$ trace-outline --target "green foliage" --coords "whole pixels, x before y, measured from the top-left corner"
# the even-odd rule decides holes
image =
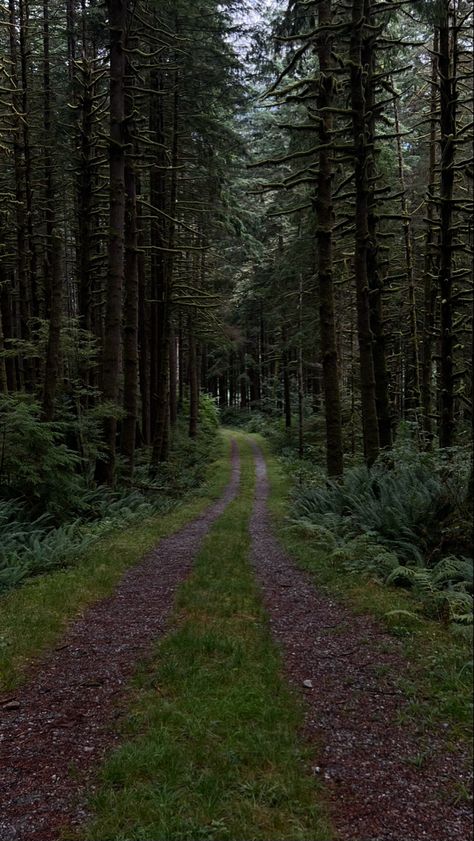
[[[76,557],[83,553],[93,540],[93,534],[81,534],[78,521],[54,529],[38,528],[38,521],[30,524],[26,522],[20,524],[16,521],[11,524],[10,529],[4,527],[1,537],[2,541],[0,552],[0,592],[19,585],[26,578],[36,574],[47,572],[59,566],[65,566],[72,557]]]
[[[187,400],[184,401],[183,410],[173,434],[168,461],[160,465],[158,473],[150,477],[148,453],[144,450],[139,455],[140,460],[137,466],[134,482],[147,496],[163,495],[171,499],[176,499],[201,484],[205,477],[207,465],[212,458],[216,443],[219,425],[219,414],[214,399],[202,394],[200,400],[198,434],[196,438],[190,438],[188,433],[189,417],[189,405]]]
[[[59,424],[45,423],[40,420],[40,410],[38,404],[24,395],[14,396],[0,396],[0,477],[1,495],[5,498],[19,498],[25,502],[33,516],[47,511],[54,517],[61,519],[62,512],[72,506],[79,492],[82,481],[76,472],[81,459],[64,443],[64,431]]]
[[[403,434],[391,454],[383,454],[371,470],[365,467],[356,467],[347,471],[343,482],[330,481],[300,485],[294,492],[293,517],[298,527],[303,528],[318,545],[326,547],[330,561],[356,575],[368,576],[380,582],[412,588],[430,615],[458,622],[472,622],[472,558],[450,554],[443,557],[454,533],[453,520],[460,525],[458,531],[463,531],[462,506],[465,495],[466,473],[462,466],[464,459],[463,452],[431,455],[417,451],[408,435]],[[457,544],[462,545],[462,534],[456,533]]]
[[[324,525],[328,517],[333,526],[337,524],[338,530],[346,536],[353,537],[362,534],[371,536],[390,551],[394,551],[406,562],[423,565],[423,558],[436,537],[440,538],[441,521],[446,514],[457,506],[463,495],[463,478],[455,470],[452,475],[445,475],[443,465],[425,454],[415,454],[410,450],[408,458],[400,451],[393,451],[389,459],[385,454],[370,471],[365,465],[347,470],[343,482],[328,481],[323,485],[311,485],[298,489],[295,494],[295,512],[297,517]]]
[[[3,593],[0,605],[0,693],[17,686],[25,675],[25,665],[61,640],[65,626],[92,603],[111,594],[126,569],[138,562],[164,537],[176,532],[188,522],[198,516],[205,508],[219,497],[229,477],[228,447],[224,449],[219,438],[203,485],[166,512],[145,519],[141,517],[125,528],[114,529],[100,540],[94,542],[84,554],[66,568],[59,568],[46,575],[30,577],[23,586]]]
[[[219,426],[219,412],[214,400],[211,396],[204,394],[200,394],[199,413],[199,419],[201,432],[205,434],[208,433],[215,433]]]
[[[396,566],[386,578],[386,584],[408,584],[422,600],[426,608],[432,615],[441,617],[446,621],[453,621],[471,625],[473,621],[473,566],[472,559],[449,556],[440,561],[432,568],[425,567],[420,569],[401,566]]]
[[[351,540],[344,542],[342,546],[334,550],[331,555],[331,560],[342,565],[350,572],[369,574],[375,579],[385,581],[395,568],[399,567],[399,559],[395,553],[386,551],[369,536],[361,535]]]
[[[232,408],[227,408],[222,411],[221,416],[221,421],[225,425],[240,429],[252,434],[259,434],[270,440],[274,449],[279,452],[285,449],[292,449],[293,443],[291,431],[289,433],[284,427],[284,423],[279,412],[275,417],[271,413],[255,410],[251,412],[244,409]]]
[[[472,628],[459,623],[453,623],[448,627],[423,615],[423,606],[410,588],[380,586],[380,576],[364,571],[363,564],[365,552],[372,551],[374,560],[383,549],[367,539],[367,549],[363,549],[362,536],[359,545],[361,568],[351,574],[344,563],[330,560],[330,553],[345,545],[346,540],[336,532],[328,530],[332,542],[326,543],[322,534],[319,544],[314,536],[318,528],[312,523],[310,532],[306,526],[288,525],[291,506],[290,489],[294,485],[293,478],[282,463],[270,454],[268,446],[263,443],[267,456],[271,494],[269,502],[278,536],[286,550],[313,579],[316,586],[355,612],[376,617],[389,633],[396,635],[406,658],[407,672],[398,676],[401,690],[409,698],[409,708],[405,717],[416,720],[418,726],[430,728],[449,722],[451,738],[464,738],[469,745],[472,735]]]
[[[93,435],[97,432],[100,412],[91,411],[82,418],[82,433],[87,427],[92,436],[88,452],[82,461],[65,443],[65,438],[78,428],[66,414],[63,422],[49,424],[41,421],[39,406],[31,399],[24,397],[1,397],[0,405],[0,593],[20,585],[28,578],[70,565],[83,555],[92,543],[112,531],[156,514],[166,512],[185,494],[196,489],[203,482],[216,440],[218,425],[217,409],[211,398],[202,398],[200,408],[200,430],[196,439],[188,438],[186,414],[181,418],[173,439],[169,461],[161,467],[158,475],[150,480],[148,466],[148,452],[143,450],[134,480],[134,489],[124,482],[115,489],[89,486],[91,454],[96,453],[100,446],[100,438],[93,442]]]
[[[25,579],[57,569],[66,567],[83,555],[95,541],[114,530],[128,525],[157,513],[166,511],[172,506],[172,500],[158,497],[148,502],[140,492],[112,491],[101,487],[82,498],[83,517],[53,528],[48,515],[43,515],[35,520],[29,521],[24,508],[17,501],[0,502],[0,593],[21,584]]]
[[[265,426],[266,420],[261,413],[255,411],[251,413],[244,409],[233,407],[229,407],[221,410],[221,423],[225,426],[242,429],[249,431],[248,429],[249,425],[255,424]]]
[[[413,5],[421,17],[423,19],[429,22],[433,26],[439,26],[448,5],[442,0],[416,0]]]

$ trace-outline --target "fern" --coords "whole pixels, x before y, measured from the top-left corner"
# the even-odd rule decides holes
[[[399,617],[397,618],[404,618],[412,620],[421,621],[419,616],[411,611],[403,609],[395,609],[384,613],[387,618]]]
[[[351,574],[368,576],[386,584],[411,588],[424,605],[427,612],[460,623],[472,623],[473,562],[471,558],[448,555],[431,567],[429,563],[430,546],[442,542],[441,522],[446,511],[454,511],[464,496],[467,472],[440,458],[417,452],[404,436],[391,454],[383,454],[371,470],[361,466],[348,470],[342,482],[329,481],[298,487],[294,493],[294,510],[293,523],[299,523],[310,536],[312,532],[321,546],[324,541],[331,562],[342,565]],[[333,541],[328,538],[327,531],[333,533]]]
[[[447,620],[464,624],[472,624],[473,618],[472,573],[473,567],[472,562],[465,558],[460,559],[451,556],[442,560],[433,569],[425,568],[421,569],[399,566],[390,573],[386,580],[386,584],[407,584],[413,588],[430,613],[441,615]]]
[[[193,492],[201,485],[215,440],[217,413],[213,399],[202,398],[200,435],[194,440],[189,439],[185,417],[181,419],[173,440],[170,461],[160,471],[159,477],[150,479],[146,454],[137,454],[140,461],[135,476],[137,487],[91,488],[87,485],[87,468],[65,445],[66,435],[73,427],[65,409],[55,425],[40,421],[38,405],[28,396],[0,396],[0,592],[19,586],[29,577],[46,573],[73,563],[97,540],[111,531],[171,509],[187,490]],[[95,453],[100,442],[96,437],[97,420],[101,414],[90,411],[81,429],[88,441],[89,453]]]
[[[474,568],[472,559],[464,557],[460,558],[453,556],[447,556],[436,564],[433,568],[432,572],[437,585],[451,586],[466,592],[472,593],[474,581],[473,572]]]

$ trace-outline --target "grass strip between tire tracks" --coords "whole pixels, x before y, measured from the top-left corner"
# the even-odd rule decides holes
[[[173,630],[157,645],[156,654],[138,673],[135,703],[124,724],[124,744],[110,755],[102,771],[93,801],[94,821],[80,835],[94,841],[132,841],[142,839],[161,841],[220,839],[290,841],[328,841],[332,837],[316,783],[304,767],[305,755],[298,737],[303,712],[281,675],[281,659],[272,641],[249,559],[250,543],[248,528],[254,493],[253,455],[244,437],[238,435],[242,456],[241,493],[212,528],[198,557],[193,574],[178,592]]]

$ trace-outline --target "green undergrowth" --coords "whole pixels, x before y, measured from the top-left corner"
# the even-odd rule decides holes
[[[60,638],[68,622],[81,614],[87,606],[111,593],[126,569],[136,563],[163,538],[177,530],[191,520],[220,495],[229,477],[228,443],[225,447],[221,439],[215,439],[215,459],[209,464],[206,479],[197,490],[189,491],[171,510],[146,518],[120,529],[117,524],[115,531],[97,541],[72,565],[26,581],[21,588],[11,591],[0,597],[0,691],[11,690],[20,683],[25,674],[25,667],[33,659],[55,644]]]
[[[299,744],[298,731],[302,719],[300,707],[282,679],[280,657],[272,643],[249,561],[250,540],[247,528],[254,494],[253,458],[248,443],[241,439],[242,455],[241,493],[211,530],[198,557],[193,574],[178,593],[173,628],[156,649],[155,657],[138,673],[134,705],[123,725],[124,744],[110,756],[102,770],[92,805],[96,818],[80,835],[94,841],[132,841],[142,839],[161,841],[216,839],[247,839],[281,841],[328,841],[333,836],[317,800],[316,784],[304,768],[305,756]]]
[[[291,476],[277,458],[271,454],[268,444],[258,438],[267,458],[271,488],[270,506],[278,536],[288,552],[300,566],[312,573],[316,584],[357,612],[370,614],[381,620],[390,632],[400,640],[407,662],[406,674],[397,678],[409,701],[408,711],[403,715],[408,715],[427,728],[444,726],[448,738],[469,737],[472,725],[472,644],[467,634],[452,626],[446,628],[437,621],[431,620],[424,615],[424,606],[412,591],[384,585],[361,574],[356,570],[351,573],[345,566],[329,560],[328,548],[318,543],[310,531],[289,522],[290,498],[293,482]]]
[[[28,579],[72,565],[89,552],[92,545],[105,536],[155,515],[165,515],[186,494],[202,484],[215,446],[218,424],[217,411],[213,401],[203,394],[201,398],[198,436],[191,439],[188,433],[189,406],[185,400],[171,439],[169,457],[156,471],[150,472],[151,447],[137,448],[135,469],[132,483],[126,473],[123,461],[118,457],[117,487],[96,486],[94,480],[95,460],[100,452],[97,424],[88,425],[81,431],[81,440],[87,438],[89,448],[82,444],[82,458],[67,445],[79,432],[69,412],[60,412],[56,423],[43,423],[39,405],[27,395],[15,396],[0,396],[0,594],[23,585]]]
[[[458,625],[458,632],[471,636],[473,619],[473,565],[471,535],[472,515],[467,497],[469,462],[465,448],[422,452],[407,430],[401,428],[393,449],[381,454],[370,470],[362,465],[346,469],[343,481],[329,480],[315,471],[294,488],[291,514],[296,526],[304,528],[312,539],[325,549],[331,563],[342,566],[348,573],[409,589],[423,605],[426,616]]]

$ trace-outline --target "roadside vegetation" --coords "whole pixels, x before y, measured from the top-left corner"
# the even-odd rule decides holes
[[[466,499],[469,462],[463,449],[454,450],[448,454],[419,451],[410,438],[401,435],[392,451],[381,455],[372,468],[359,466],[348,469],[342,482],[322,481],[315,476],[295,488],[292,499],[292,517],[295,523],[326,550],[330,564],[339,566],[350,573],[375,580],[380,583],[410,588],[428,615],[447,623],[473,625],[473,568],[471,550],[471,525]]]
[[[228,418],[248,432],[262,434],[292,480],[291,501],[287,514],[295,530],[302,533],[325,553],[330,566],[366,581],[410,590],[415,611],[421,608],[428,617],[457,626],[455,632],[469,636],[473,618],[472,510],[468,496],[470,469],[470,454],[467,447],[425,450],[418,444],[415,426],[401,425],[392,449],[382,452],[373,466],[369,468],[355,457],[349,459],[344,478],[339,481],[328,478],[321,464],[322,441],[319,420],[313,414],[305,421],[305,442],[303,457],[299,458],[297,436],[292,430],[285,430],[280,420],[257,413],[232,413]]]
[[[65,548],[64,554],[58,553],[56,568],[42,568],[43,574],[25,577],[21,586],[3,593],[0,597],[0,692],[12,689],[24,679],[26,666],[60,639],[68,622],[78,615],[90,604],[109,595],[114,590],[125,570],[136,563],[164,537],[173,532],[195,517],[220,495],[229,477],[228,449],[214,430],[207,440],[199,440],[194,444],[188,444],[188,474],[182,465],[180,480],[189,484],[179,500],[174,496],[167,497],[167,504],[154,507],[146,507],[134,512],[133,517],[123,519],[118,510],[116,518],[99,521],[92,540],[78,552],[72,540]],[[40,549],[46,554],[47,543],[59,532],[59,528],[45,532],[43,540],[39,540]],[[195,478],[193,487],[190,476]]]
[[[26,396],[0,397],[0,593],[19,586],[32,577],[74,564],[88,553],[95,542],[118,529],[129,527],[152,516],[169,512],[185,495],[202,484],[216,443],[218,420],[213,401],[203,396],[200,405],[201,423],[196,438],[188,437],[189,408],[185,406],[177,424],[168,459],[158,472],[150,473],[148,462],[149,453],[143,448],[132,481],[126,473],[123,464],[114,488],[96,485],[94,481],[94,464],[101,447],[99,420],[92,411],[80,427],[71,413],[66,413],[60,422],[47,423],[42,420],[39,404]],[[69,444],[79,437],[86,440],[79,457]]]
[[[460,736],[470,738],[472,727],[472,683],[473,653],[468,598],[473,596],[468,574],[472,574],[472,559],[467,558],[462,580],[458,582],[453,573],[451,586],[427,592],[401,576],[381,575],[384,569],[421,571],[430,567],[414,563],[412,548],[408,549],[402,539],[402,546],[385,546],[374,530],[354,536],[355,526],[347,506],[345,518],[335,504],[348,490],[341,487],[337,492],[322,474],[297,458],[291,445],[286,447],[283,455],[276,453],[268,439],[257,436],[264,449],[268,464],[271,487],[270,506],[278,536],[289,553],[301,567],[310,572],[317,586],[344,602],[356,612],[373,615],[400,641],[407,660],[407,673],[398,680],[410,703],[409,714],[426,728],[445,726],[448,740]],[[323,523],[324,514],[315,514],[311,504],[315,498],[320,506],[332,499],[333,510]],[[456,617],[452,611],[457,605],[469,615]],[[307,497],[311,500],[308,517],[305,508]],[[436,473],[432,473],[435,488],[437,486]],[[450,561],[445,557],[442,562],[448,567]],[[452,482],[458,487],[459,476]],[[447,592],[446,603],[441,599]],[[364,502],[361,494],[356,500]]]

